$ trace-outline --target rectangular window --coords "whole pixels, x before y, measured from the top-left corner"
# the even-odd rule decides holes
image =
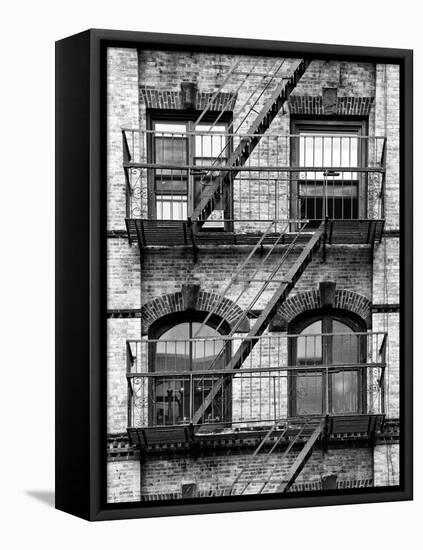
[[[154,206],[157,219],[176,220],[187,219],[188,181],[188,172],[186,168],[188,161],[188,139],[186,133],[186,123],[155,123],[153,136],[154,144],[154,163],[162,166],[154,171]],[[176,168],[181,165],[181,169]]]
[[[209,168],[215,166],[223,166],[227,161],[229,150],[226,122],[198,124],[194,130],[193,121],[187,120],[175,121],[153,120],[151,136],[149,141],[151,162],[158,166],[151,171],[149,188],[150,199],[149,203],[150,217],[162,220],[186,220],[192,210],[199,204],[207,187],[214,183],[221,172]],[[204,229],[220,229],[224,227],[224,220],[228,218],[228,212],[230,207],[228,199],[229,193],[224,193],[222,199],[203,226]]]
[[[365,141],[361,138],[362,132],[362,124],[334,124],[327,125],[315,122],[297,122],[294,126],[294,134],[291,141],[292,152],[291,157],[292,165],[300,167],[299,171],[293,173],[291,184],[291,204],[292,216],[296,218],[320,221],[326,218],[345,220],[357,219],[365,216],[365,178],[362,172],[356,170],[362,166],[365,152]],[[348,168],[355,168],[349,172]]]

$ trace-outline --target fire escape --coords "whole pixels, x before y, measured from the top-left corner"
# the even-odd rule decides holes
[[[386,335],[381,333],[355,334],[348,344],[365,347],[365,360],[343,360],[340,365],[314,365],[314,372],[322,376],[328,393],[328,381],[335,367],[359,371],[367,382],[366,406],[350,414],[334,414],[327,405],[320,415],[293,415],[282,395],[289,392],[290,380],[303,370],[298,364],[289,364],[287,352],[293,337],[268,333],[271,321],[319,250],[325,259],[326,246],[332,244],[363,244],[374,246],[380,240],[384,224],[385,139],[367,136],[302,134],[294,135],[272,134],[269,129],[311,62],[303,58],[289,76],[283,73],[284,62],[276,63],[269,74],[257,73],[254,65],[242,72],[236,62],[189,131],[181,133],[169,128],[145,131],[123,130],[123,163],[127,193],[126,226],[130,245],[137,243],[143,254],[155,246],[188,246],[192,248],[195,262],[203,247],[226,245],[248,246],[246,257],[238,266],[191,340],[184,342],[190,350],[203,348],[206,360],[194,371],[173,359],[171,351],[180,348],[181,342],[144,340],[127,342],[128,431],[132,444],[139,446],[142,456],[158,446],[189,449],[194,453],[217,443],[231,447],[256,446],[247,464],[236,474],[228,494],[239,495],[251,492],[289,492],[316,445],[345,434],[371,439],[383,426],[385,402]],[[247,80],[258,77],[259,81],[247,99],[242,122],[236,127],[224,132],[219,126],[220,115],[209,125],[203,124],[217,94],[234,78],[238,79],[235,94]],[[229,295],[235,305],[242,304],[242,313],[226,336],[219,339],[201,338],[201,330]],[[158,372],[147,369],[153,349],[156,355],[164,349],[165,363]],[[182,162],[171,152],[186,147],[196,152]],[[194,198],[176,193],[187,181],[194,190]],[[283,450],[279,462],[288,466],[282,471],[272,460],[276,449]],[[297,150],[294,163],[279,151]],[[153,218],[148,212],[152,200],[158,204]],[[241,334],[241,326],[253,324],[246,335]],[[314,339],[329,339],[334,335],[313,335]],[[155,190],[160,184],[166,191],[160,196]],[[365,162],[356,161],[366,149]]]

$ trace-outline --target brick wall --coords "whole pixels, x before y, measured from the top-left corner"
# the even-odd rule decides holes
[[[180,494],[182,484],[194,483],[199,492],[210,492],[214,494],[221,489],[228,488],[242,469],[250,463],[250,453],[216,453],[211,456],[202,456],[195,459],[187,456],[181,457],[160,457],[148,458],[141,466],[141,479],[142,495],[167,494]],[[373,478],[373,450],[368,447],[352,447],[345,449],[330,449],[325,453],[317,448],[296,481],[299,485],[306,483],[320,482],[323,476],[336,474],[339,481],[368,480]],[[139,461],[109,463],[109,473],[110,471],[108,494],[111,501],[116,502],[132,500],[137,500],[139,487]],[[275,488],[276,484],[284,479],[294,459],[294,455],[289,454],[286,460],[280,461],[281,452],[274,452],[265,467],[257,470],[257,464],[252,463],[241,479],[253,481],[258,472],[263,480],[274,470],[273,483],[269,487]],[[251,485],[250,492],[259,488],[261,484],[257,482]],[[132,482],[135,488],[131,496],[130,490]]]
[[[373,314],[373,330],[378,331],[385,331],[388,333],[387,350],[387,361],[388,367],[385,379],[386,395],[386,410],[388,418],[398,418],[400,409],[399,404],[400,391],[399,376],[399,366],[400,362],[399,351],[399,312],[395,313],[381,313]],[[403,368],[409,367],[404,364]]]
[[[140,500],[140,464],[139,460],[128,460],[130,461],[108,462],[107,465],[107,501],[110,503],[125,502],[134,502]]]
[[[321,95],[322,88],[328,88],[335,87],[339,90],[338,95],[345,97],[359,96],[371,97],[375,95],[375,65],[371,63],[367,63],[340,61],[329,61],[314,60],[310,65],[306,73],[297,86],[293,95]]]
[[[217,88],[234,61],[228,55],[141,51],[133,49],[113,48],[108,51],[108,230],[115,235],[108,240],[108,408],[108,432],[124,432],[127,425],[126,340],[141,336],[140,308],[166,295],[180,293],[185,284],[199,284],[202,292],[212,295],[220,292],[246,254],[246,250],[235,247],[201,250],[196,265],[190,249],[148,250],[140,263],[138,246],[129,247],[126,238],[115,236],[125,229],[126,199],[122,160],[121,127],[146,129],[146,104],[153,105],[145,90],[155,90],[154,96],[180,98],[181,82],[196,82],[201,101]],[[399,153],[399,72],[397,67],[360,63],[313,61],[292,96],[292,100],[274,120],[270,128],[271,133],[289,134],[291,113],[318,114],[322,111],[322,88],[337,88],[337,114],[368,114],[369,134],[388,136],[386,192],[386,228],[398,229]],[[346,291],[360,297],[367,306],[398,303],[398,239],[391,236],[375,247],[373,256],[370,247],[350,246],[327,247],[327,261],[323,264],[321,253],[315,257],[290,295],[293,299],[318,290],[321,281],[334,281],[338,292]],[[245,455],[192,458],[154,459],[143,467],[143,493],[180,491],[182,481],[194,479],[205,492],[210,486],[222,488],[247,459]],[[300,479],[311,482],[334,469],[342,479],[372,478],[372,458],[370,449],[331,450],[326,455],[316,452]],[[373,312],[372,330],[389,330],[388,349],[387,405],[389,417],[395,418],[399,412],[399,314]],[[140,481],[138,460],[108,463],[109,501],[138,500]],[[250,190],[255,200],[245,201],[245,184],[239,176],[234,182],[234,209],[240,217],[273,216],[276,206],[272,195],[256,181],[250,182]],[[375,480],[382,485],[398,476],[397,447],[391,445],[388,451],[380,445],[375,452]],[[226,90],[231,94],[235,126],[241,121],[249,106],[241,108],[253,89],[251,83],[237,92],[237,82]],[[280,217],[289,217],[289,194],[286,180],[278,184]],[[269,149],[269,160],[289,160],[289,141]],[[256,71],[269,72],[276,59],[259,58]],[[240,415],[241,399],[234,384],[234,414]],[[299,60],[288,60],[283,68],[287,73],[291,72]],[[244,57],[239,70],[251,68],[253,58]],[[377,182],[370,181],[369,197],[377,192]],[[135,149],[140,157],[145,153],[135,137]],[[250,291],[239,305],[246,307],[252,295]],[[139,192],[146,188],[145,176],[139,179]],[[241,287],[237,286],[227,298],[234,300]],[[276,254],[262,275],[269,273],[276,260]],[[246,131],[254,114],[243,123],[242,130]],[[270,294],[266,294],[256,308],[262,308]],[[253,153],[251,163],[258,164],[258,155]],[[281,385],[282,393],[286,396],[286,386]],[[255,266],[261,260],[257,255]],[[254,228],[263,230],[263,225]]]
[[[391,486],[400,484],[399,473],[399,444],[387,444],[385,445],[376,445],[374,449],[374,482],[375,486]]]
[[[386,202],[385,206],[386,224],[387,229],[399,229],[399,210],[398,206],[399,202],[399,67],[396,65],[376,65],[376,72],[375,124],[375,134],[386,136],[387,140],[386,173]]]
[[[128,393],[126,375],[126,364],[127,359],[126,350],[126,340],[140,338],[140,323],[139,319],[130,318],[118,319],[111,319],[109,318],[107,323],[107,428],[109,433],[114,433],[125,432],[128,425],[127,413]]]
[[[139,122],[138,99],[138,67],[137,50],[128,48],[108,48],[107,55],[107,146],[107,190],[109,199],[108,203],[107,222],[108,229],[124,228],[124,222],[126,207],[125,182],[122,166],[122,138],[121,129],[126,127],[133,128],[138,128]]]
[[[120,238],[109,238],[107,241],[107,282],[108,286],[107,301],[107,307],[109,310],[120,309],[132,309],[141,307],[141,270],[140,253],[137,247],[129,247],[127,237]]]
[[[219,293],[225,288],[231,276],[244,259],[247,252],[239,247],[222,247],[218,249],[205,250],[200,251],[197,263],[194,263],[190,249],[149,250],[144,256],[142,270],[142,299],[144,303],[164,294],[180,291],[185,282],[200,284],[202,289],[210,292]],[[369,247],[351,246],[334,246],[327,249],[326,263],[322,263],[321,253],[316,254],[294,289],[293,294],[316,288],[321,281],[336,281],[338,289],[347,289],[362,295],[371,300],[371,251]],[[262,272],[263,277],[269,274],[285,249],[281,247],[268,259]],[[242,274],[242,279],[247,279],[262,261],[258,253]],[[257,285],[243,295],[240,306],[245,308],[257,290]],[[233,286],[227,296],[231,299],[235,299],[242,288],[242,282]],[[295,254],[290,254],[287,260],[286,271],[291,266],[302,249],[298,248]],[[256,307],[261,308],[269,296],[268,292]],[[271,292],[276,288],[272,285]]]

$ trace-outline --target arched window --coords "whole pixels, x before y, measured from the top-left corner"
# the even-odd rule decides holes
[[[213,370],[222,370],[229,361],[231,354],[230,343],[222,339],[222,335],[230,331],[228,325],[212,317],[206,325],[201,324],[207,314],[200,312],[191,312],[188,317],[186,313],[168,317],[155,324],[150,332],[150,342],[149,359],[150,371],[156,372],[150,383],[150,421],[156,425],[167,425],[190,424],[196,410],[200,407],[212,388],[219,380],[219,375],[213,374]],[[218,423],[230,421],[231,405],[230,384],[225,383],[213,399],[202,417],[201,422]]]
[[[356,414],[365,412],[365,386],[366,374],[363,368],[357,366],[366,361],[366,342],[365,327],[358,319],[335,313],[319,315],[302,319],[292,327],[292,332],[299,335],[290,338],[290,365],[296,366],[290,376],[290,411],[292,416],[332,414]]]

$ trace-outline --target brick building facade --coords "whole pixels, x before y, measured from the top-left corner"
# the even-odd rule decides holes
[[[394,485],[399,481],[399,66],[351,62],[271,58],[110,48],[107,55],[108,219],[108,366],[108,502],[127,502],[143,500]]]

